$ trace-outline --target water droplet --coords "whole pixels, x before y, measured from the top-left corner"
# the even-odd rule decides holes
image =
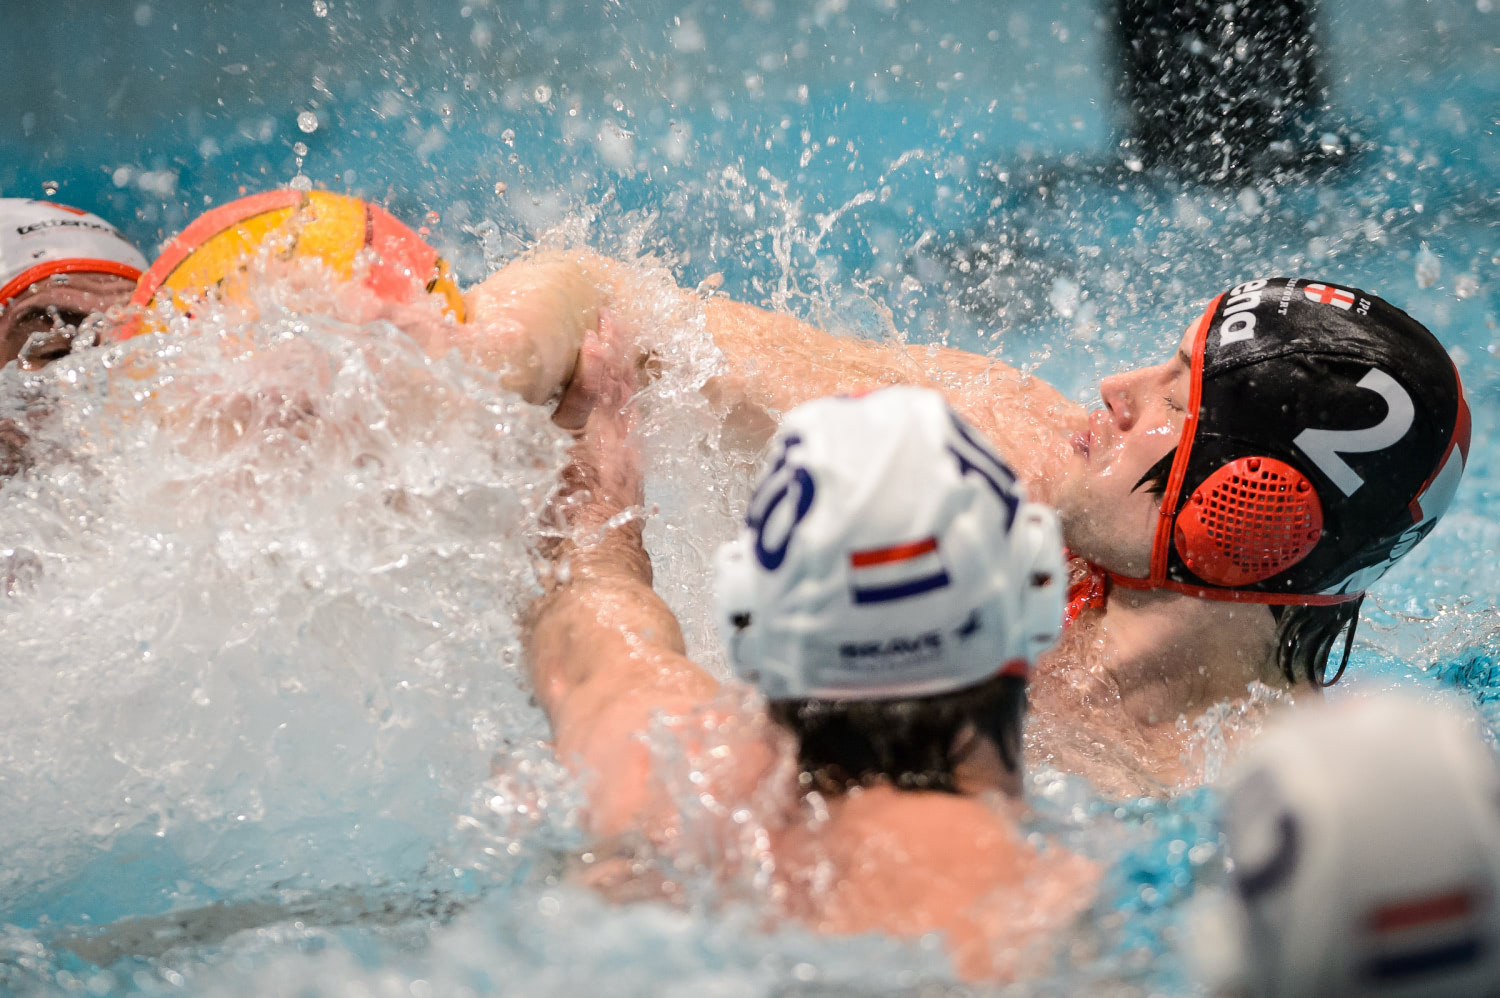
[[[298,172],[290,181],[288,186],[295,191],[306,192],[312,190],[313,185],[311,178],[304,174]]]
[[[1463,299],[1472,297],[1479,292],[1479,281],[1475,274],[1467,272],[1456,276],[1454,289],[1456,297]]]
[[[54,180],[47,180],[42,183],[42,189],[45,195],[49,197],[56,195],[60,188],[60,183]]]
[[[501,134],[502,142],[508,146],[514,146],[515,138],[515,133],[513,129],[506,128]]]
[[[552,88],[548,85],[544,83],[538,85],[534,88],[533,97],[536,103],[541,104],[547,103],[552,98]]]
[[[303,133],[310,134],[316,131],[319,125],[317,117],[315,113],[311,111],[303,111],[297,115],[297,124],[299,128]]]
[[[1415,275],[1418,286],[1424,289],[1432,287],[1437,281],[1441,274],[1441,262],[1424,241],[1415,259]]]
[[[1323,132],[1319,138],[1319,149],[1327,156],[1342,155],[1346,150],[1345,143],[1340,136],[1332,132]]]
[[[138,4],[134,11],[134,20],[138,27],[146,27],[151,23],[153,15],[152,7],[148,4]]]
[[[320,18],[328,17],[329,7],[327,0],[313,0],[312,8],[315,15]]]
[[[497,196],[502,196],[506,193],[507,187],[506,182],[497,182],[494,186],[494,191]]]
[[[295,155],[300,157],[308,155],[308,148],[306,144],[300,141],[294,143],[292,148]]]
[[[1071,318],[1077,311],[1081,296],[1081,288],[1077,283],[1065,277],[1059,276],[1054,281],[1048,297],[1049,303],[1058,314],[1065,318]]]

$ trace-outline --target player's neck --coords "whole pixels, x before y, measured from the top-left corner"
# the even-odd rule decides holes
[[[1206,600],[1164,590],[1144,591],[1116,587],[1098,627],[1104,639],[1105,661],[1113,673],[1126,711],[1142,726],[1174,725],[1180,714],[1192,718],[1214,703],[1244,696],[1250,682],[1277,683],[1273,666],[1274,622],[1266,606]]]

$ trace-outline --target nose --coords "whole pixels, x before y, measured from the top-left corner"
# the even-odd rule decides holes
[[[1100,384],[1101,397],[1116,427],[1121,430],[1128,430],[1138,417],[1137,406],[1137,394],[1131,373],[1123,373],[1105,377]]]

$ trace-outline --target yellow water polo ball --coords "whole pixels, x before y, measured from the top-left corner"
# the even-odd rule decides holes
[[[369,250],[362,283],[380,299],[397,303],[411,302],[423,293],[439,295],[457,320],[465,320],[464,301],[445,261],[419,236],[384,209],[354,197],[318,191],[276,190],[242,198],[206,212],[165,245],[160,255],[141,278],[130,304],[150,307],[167,300],[188,313],[195,302],[214,297],[236,298],[250,261],[263,251],[285,258],[317,258],[340,279],[353,279],[360,252]],[[160,330],[148,314],[144,321],[128,323],[118,330],[116,340]]]

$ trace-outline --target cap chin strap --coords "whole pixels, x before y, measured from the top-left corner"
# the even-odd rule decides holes
[[[1144,578],[1123,576],[1105,568],[1112,584],[1135,590],[1167,590],[1203,599],[1223,602],[1252,603],[1271,605],[1335,605],[1349,602],[1362,598],[1365,594],[1363,590],[1350,593],[1322,594],[1271,593],[1214,587],[1162,578]]]
[[[94,273],[121,277],[134,282],[140,279],[142,271],[128,264],[100,258],[69,258],[47,261],[25,271],[0,288],[0,308],[27,288],[48,278],[59,274]]]

